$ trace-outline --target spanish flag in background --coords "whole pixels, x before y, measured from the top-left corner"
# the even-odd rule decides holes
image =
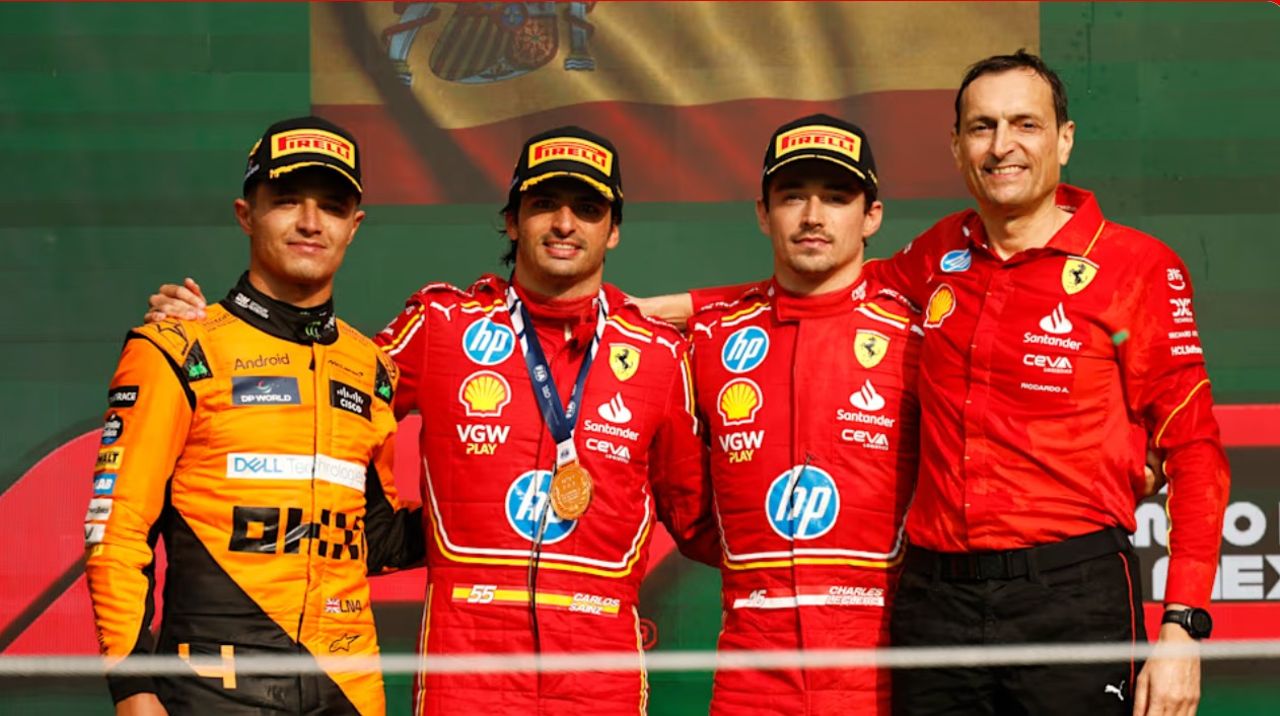
[[[521,142],[528,135],[560,124],[577,124],[610,137],[618,147],[629,201],[698,202],[752,199],[758,194],[763,148],[775,126],[806,113],[829,112],[857,122],[869,133],[888,198],[952,198],[966,195],[947,151],[954,93],[967,65],[988,55],[1039,47],[1039,13],[1037,3],[582,2],[464,3],[317,3],[312,10],[312,102],[314,111],[355,131],[365,149],[366,202],[378,205],[502,201]]]

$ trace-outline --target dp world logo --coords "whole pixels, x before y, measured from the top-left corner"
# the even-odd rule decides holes
[[[967,271],[971,267],[972,261],[971,251],[967,248],[962,250],[952,250],[943,255],[940,261],[940,268],[943,272],[954,273]]]
[[[543,532],[543,545],[553,544],[566,538],[576,527],[576,520],[563,520],[550,508],[548,493],[552,472],[544,470],[535,470],[522,473],[511,485],[507,493],[505,503],[505,513],[509,523],[515,532],[530,542],[535,541],[544,510],[547,511],[545,528]]]
[[[727,370],[734,373],[744,373],[752,370],[759,366],[766,356],[769,346],[769,338],[765,331],[757,326],[749,326],[735,332],[729,336],[722,350],[722,363]]]
[[[805,540],[817,538],[827,533],[834,525],[838,517],[840,505],[839,495],[833,478],[826,471],[810,465],[786,470],[773,481],[766,495],[766,508],[768,521],[773,530],[785,539]]]
[[[472,361],[481,365],[490,366],[501,363],[512,354],[515,343],[514,331],[506,326],[496,323],[488,318],[484,318],[471,324],[463,334],[463,350]]]

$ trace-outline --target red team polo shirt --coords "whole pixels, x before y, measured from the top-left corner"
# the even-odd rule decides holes
[[[941,552],[1002,550],[1058,541],[1114,525],[1134,531],[1135,486],[1141,485],[1147,435],[1165,455],[1171,530],[1166,602],[1201,606],[1208,601],[1215,574],[1230,473],[1220,441],[1194,313],[1190,275],[1173,250],[1149,235],[1105,220],[1092,193],[1061,184],[1056,203],[1074,215],[1045,246],[1002,260],[989,248],[980,217],[971,209],[946,217],[889,260],[872,265],[883,283],[898,287],[923,308],[925,334],[920,365],[921,467],[906,527],[911,544]]]

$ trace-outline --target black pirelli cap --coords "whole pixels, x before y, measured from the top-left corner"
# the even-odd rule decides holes
[[[246,193],[255,181],[276,179],[292,171],[309,167],[327,168],[339,174],[349,181],[358,196],[363,194],[358,146],[355,137],[348,131],[320,117],[308,116],[284,120],[270,126],[249,152],[243,185]]]
[[[613,205],[615,218],[620,216],[623,199],[621,171],[617,150],[609,140],[588,130],[574,126],[563,126],[534,135],[524,143],[513,173],[509,202],[517,200],[519,195],[539,182],[556,177],[566,177],[579,180],[591,186]]]
[[[764,157],[762,185],[766,193],[768,178],[780,168],[796,161],[807,159],[825,160],[839,165],[854,174],[864,186],[870,198],[874,198],[878,193],[878,182],[873,155],[866,133],[855,124],[826,114],[815,114],[786,123],[777,129],[771,138]]]

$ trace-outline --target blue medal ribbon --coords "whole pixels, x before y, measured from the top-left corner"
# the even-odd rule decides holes
[[[607,316],[607,302],[602,288],[597,299],[598,312],[594,336],[582,361],[568,405],[562,405],[548,361],[538,339],[528,312],[514,289],[514,278],[507,288],[507,297],[512,325],[520,344],[535,397],[545,421],[557,445],[557,469],[575,461],[577,457],[573,442],[573,434],[587,376],[601,340]]]

